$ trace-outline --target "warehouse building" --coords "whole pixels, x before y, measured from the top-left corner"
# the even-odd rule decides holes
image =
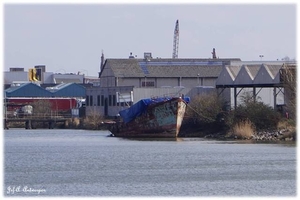
[[[83,108],[85,104],[86,88],[81,85],[74,83],[66,83],[58,85],[54,87],[43,88],[39,84],[35,83],[23,83],[19,84],[16,84],[5,90],[4,91],[4,101],[6,105],[4,110],[13,112],[27,105],[32,105],[36,102],[50,102],[52,109],[51,111],[55,111],[56,113],[61,112],[77,117],[82,113],[82,115],[85,115],[85,108]]]
[[[277,61],[271,62],[263,62],[265,63],[257,62],[250,62],[238,63],[242,65],[229,66],[225,66],[222,70],[216,82],[216,87],[222,94],[222,91],[230,89],[231,97],[230,96],[231,107],[235,108],[240,104],[239,97],[243,96],[245,92],[250,92],[253,99],[264,102],[266,104],[274,108],[274,109],[283,110],[283,107],[286,107],[286,103],[288,102],[289,96],[280,77],[281,70],[286,64],[285,62]],[[288,66],[295,66],[295,63],[289,63]]]
[[[132,57],[125,59],[106,59],[101,66],[99,75],[100,81],[100,87],[95,87],[87,89],[87,98],[94,103],[86,103],[86,109],[87,115],[93,112],[97,112],[104,116],[113,116],[117,115],[119,111],[143,98],[154,98],[160,96],[172,96],[185,95],[192,96],[210,90],[215,90],[216,81],[223,67],[231,64],[232,61],[242,61],[238,58],[218,59],[177,59],[152,58],[151,53],[145,53],[143,60]],[[229,99],[229,93],[223,92],[224,98]]]

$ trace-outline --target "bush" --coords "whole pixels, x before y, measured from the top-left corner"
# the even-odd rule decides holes
[[[277,125],[280,119],[280,115],[279,113],[275,111],[270,107],[266,105],[261,102],[257,102],[257,103],[253,102],[246,105],[242,105],[238,106],[234,113],[234,123],[238,123],[241,119],[242,121],[248,119],[254,124],[257,129],[267,129],[271,128],[272,129],[277,128]]]
[[[271,107],[267,105],[262,102],[250,100],[249,99],[244,97],[244,102],[235,109],[234,113],[234,117],[233,124],[236,124],[240,122],[240,121],[244,121],[248,119],[255,125],[256,129],[276,129],[281,117],[279,113],[277,112]]]

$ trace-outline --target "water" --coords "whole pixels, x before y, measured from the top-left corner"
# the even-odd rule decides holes
[[[184,138],[177,141],[157,140],[135,140],[107,137],[110,132],[100,131],[72,130],[35,130],[12,129],[4,131],[4,196],[111,196],[115,197],[134,196],[155,196],[172,197],[183,196],[187,197],[194,196],[296,196],[296,147],[295,143],[273,144],[259,144],[231,141],[217,141],[194,138]]]

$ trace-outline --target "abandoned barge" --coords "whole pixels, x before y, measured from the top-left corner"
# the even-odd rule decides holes
[[[180,130],[181,125],[185,114],[187,104],[189,103],[190,99],[189,97],[176,97],[168,98],[164,97],[164,98],[147,99],[143,99],[139,101],[130,107],[119,112],[120,119],[115,121],[108,126],[112,136],[120,137],[133,138],[139,137],[142,138],[176,138]]]

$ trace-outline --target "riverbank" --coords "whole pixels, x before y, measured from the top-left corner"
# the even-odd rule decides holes
[[[286,128],[281,128],[277,130],[267,130],[254,132],[250,137],[242,136],[238,136],[231,132],[223,131],[218,131],[212,128],[201,129],[191,126],[187,127],[182,127],[178,137],[185,138],[195,137],[200,138],[207,138],[223,140],[242,140],[265,141],[296,141],[296,129],[292,127]],[[62,129],[73,129],[94,130],[107,130],[107,126],[104,126],[103,123],[82,123],[78,120],[74,120],[64,124],[60,124],[53,128]],[[10,128],[24,128],[24,124],[16,122],[11,124]],[[41,126],[36,128],[44,129],[48,126],[42,126],[42,123]]]
[[[264,131],[260,131],[256,132],[249,137],[239,137],[233,134],[229,134],[219,133],[205,135],[204,138],[226,139],[243,140],[265,141],[296,141],[296,131],[295,131],[288,129],[279,129],[281,130]]]
[[[209,123],[205,124],[206,123],[200,124],[190,122],[192,121],[187,121],[182,125],[181,130],[178,136],[181,137],[192,137],[209,138],[223,140],[241,140],[264,141],[297,141],[296,134],[296,125],[289,120],[283,119],[277,124],[277,128],[272,128],[256,130],[254,126],[247,124],[243,124],[247,126],[234,127],[224,126],[224,124],[218,124],[214,123],[210,124]]]

